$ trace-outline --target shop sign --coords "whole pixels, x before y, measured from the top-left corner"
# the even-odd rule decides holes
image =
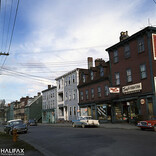
[[[141,104],[145,104],[145,99],[141,99],[140,102]]]
[[[141,92],[139,91],[142,90],[142,84],[141,83],[137,83],[137,84],[130,85],[122,87],[122,91],[124,94],[128,94],[137,92]]]
[[[112,93],[120,93],[120,88],[116,87],[109,87],[109,92]]]
[[[152,34],[153,47],[153,52],[154,60],[156,60],[156,35],[154,34]]]

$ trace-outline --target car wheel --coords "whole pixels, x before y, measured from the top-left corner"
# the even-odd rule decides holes
[[[145,130],[145,128],[141,128],[141,130]]]
[[[154,130],[156,133],[156,125],[154,125]]]
[[[85,128],[85,124],[80,125],[83,127],[81,128]]]
[[[73,123],[72,126],[74,128],[77,126]]]
[[[27,132],[28,131],[23,132],[26,134]]]

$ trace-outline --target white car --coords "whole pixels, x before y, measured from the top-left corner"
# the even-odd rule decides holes
[[[74,128],[79,126],[80,127],[85,128],[86,127],[93,126],[98,127],[100,125],[98,120],[92,119],[92,117],[90,116],[79,116],[77,120],[73,120],[72,123],[72,125]]]

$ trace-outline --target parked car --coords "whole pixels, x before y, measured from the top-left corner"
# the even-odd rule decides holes
[[[100,125],[98,120],[92,119],[92,117],[90,116],[80,116],[80,118],[79,116],[77,120],[73,120],[72,123],[72,125],[74,128],[79,126],[83,128],[87,127],[92,126],[98,127]]]
[[[31,119],[28,121],[28,125],[33,126],[37,126],[37,121],[33,119]]]
[[[8,124],[4,126],[4,131],[9,134],[13,134],[13,129],[16,129],[17,131],[17,133],[24,133],[22,132],[27,133],[28,129],[27,125],[23,123],[24,122],[20,119],[16,119],[14,120],[10,120],[6,123]]]
[[[140,121],[138,122],[137,127],[141,128],[142,130],[149,129],[153,129],[156,133],[156,118],[154,118],[150,120]]]

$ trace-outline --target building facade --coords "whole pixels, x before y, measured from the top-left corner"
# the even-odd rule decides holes
[[[138,32],[131,36],[128,36],[128,32],[122,32],[120,38],[120,42],[105,50],[108,51],[110,60],[110,67],[111,87],[114,87],[120,89],[120,93],[115,94],[111,94],[112,108],[112,113],[113,121],[117,122],[118,121],[126,121],[133,122],[139,117],[143,119],[151,119],[156,113],[156,50],[156,28],[152,27],[146,27],[146,28]]]
[[[57,117],[57,87],[55,86],[48,85],[48,89],[47,89],[43,91],[42,92],[42,123],[56,123]]]
[[[57,87],[57,106],[58,112],[57,110],[58,118],[59,120],[63,120],[70,121],[76,119],[79,113],[79,106],[78,108],[79,98],[78,89],[77,87],[79,83],[79,71],[82,70],[78,68],[65,74],[57,78],[56,77]]]
[[[79,101],[80,111],[82,116],[85,115],[91,116],[95,119],[101,120],[99,121],[101,122],[107,122],[111,121],[111,106],[109,90],[110,83],[109,78],[109,62],[105,62],[104,60],[100,59],[96,59],[95,62],[95,67],[93,67],[93,60],[90,56],[88,59],[88,69],[81,70],[80,74],[79,75],[79,80],[80,82],[78,87],[79,89]]]
[[[38,122],[42,122],[42,96],[39,92],[38,95],[33,98],[34,99],[29,100],[27,105],[25,107],[25,121],[27,121],[31,119],[33,119],[37,121]]]

